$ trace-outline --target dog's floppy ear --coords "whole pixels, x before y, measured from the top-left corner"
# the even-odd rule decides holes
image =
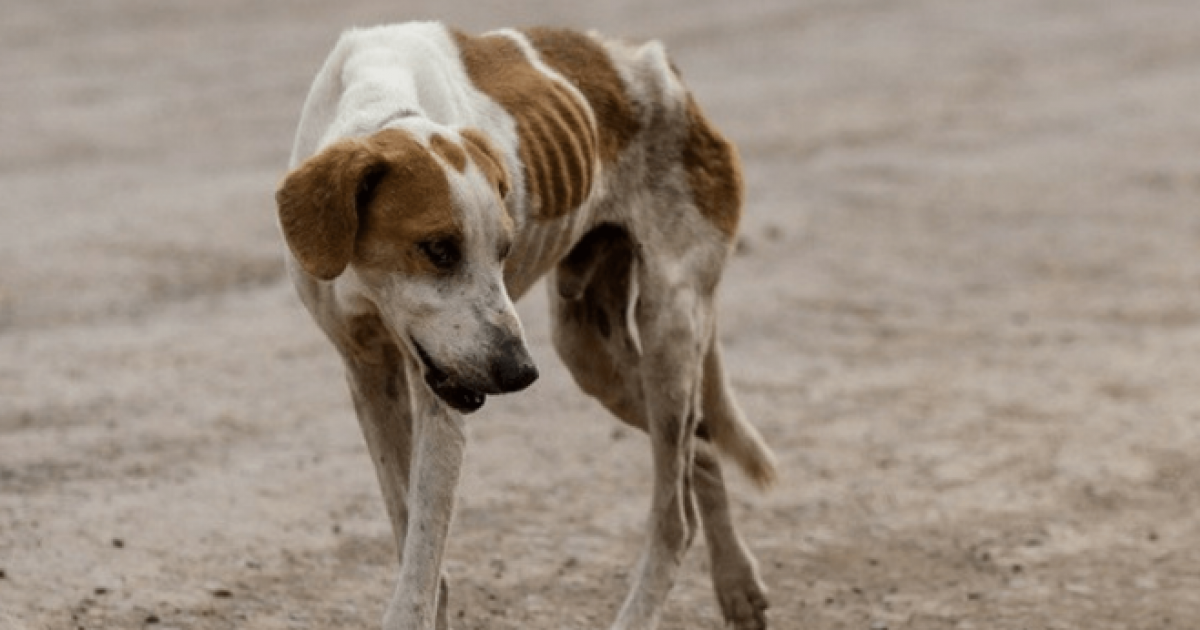
[[[478,130],[469,128],[461,130],[460,134],[473,161],[497,187],[502,198],[506,198],[510,189],[510,181],[501,154],[492,144],[485,134]]]
[[[279,222],[286,241],[293,254],[306,272],[322,280],[332,280],[341,274],[351,259],[359,226],[359,207],[386,167],[386,161],[366,143],[358,140],[343,140],[327,148],[288,174],[276,193]]]

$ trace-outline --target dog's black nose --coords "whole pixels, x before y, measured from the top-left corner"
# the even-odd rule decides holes
[[[497,387],[503,393],[513,392],[523,390],[537,380],[539,373],[522,340],[518,337],[510,337],[502,343],[498,357],[492,367],[492,377]]]

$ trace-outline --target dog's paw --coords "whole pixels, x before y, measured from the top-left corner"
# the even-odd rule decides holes
[[[769,607],[766,590],[758,576],[752,571],[735,578],[723,580],[717,589],[717,597],[725,619],[726,627],[735,630],[766,630],[767,626],[766,612]]]

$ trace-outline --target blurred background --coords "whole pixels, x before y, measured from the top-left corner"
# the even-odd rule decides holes
[[[749,191],[741,239],[722,288],[722,340],[741,402],[778,453],[784,478],[766,495],[733,478],[736,516],[771,588],[773,628],[1192,628],[1200,621],[1200,34],[1200,7],[1190,0],[778,0],[555,3],[499,1],[0,2],[0,628],[376,628],[393,581],[395,549],[338,363],[285,282],[273,205],[307,87],[343,28],[416,19],[440,19],[469,31],[551,23],[664,42],[709,116],[741,148]],[[471,419],[472,439],[447,565],[456,628],[604,628],[615,617],[638,549],[649,495],[649,445],[577,391],[550,349],[544,298],[537,289],[519,306],[544,377],[526,394],[493,399]],[[721,628],[699,538],[666,610],[663,629]]]

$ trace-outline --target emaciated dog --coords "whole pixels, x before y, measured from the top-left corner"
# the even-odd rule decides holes
[[[707,121],[658,42],[636,46],[560,29],[501,30],[475,37],[435,23],[413,23],[346,32],[317,76],[305,103],[287,175],[276,194],[279,224],[288,247],[288,269],[301,299],[342,357],[359,422],[375,464],[401,557],[398,581],[382,623],[387,630],[447,629],[447,589],[442,563],[466,441],[464,415],[481,408],[487,395],[519,391],[538,378],[512,301],[546,276],[553,316],[553,344],[580,387],[626,423],[649,433],[655,481],[646,537],[631,589],[612,627],[625,630],[654,628],[685,552],[701,525],[710,548],[713,584],[726,621],[739,630],[766,628],[767,600],[755,561],[733,528],[718,451],[764,487],[776,477],[773,456],[735,403],[721,363],[714,300],[740,217],[743,187],[736,149]]]

